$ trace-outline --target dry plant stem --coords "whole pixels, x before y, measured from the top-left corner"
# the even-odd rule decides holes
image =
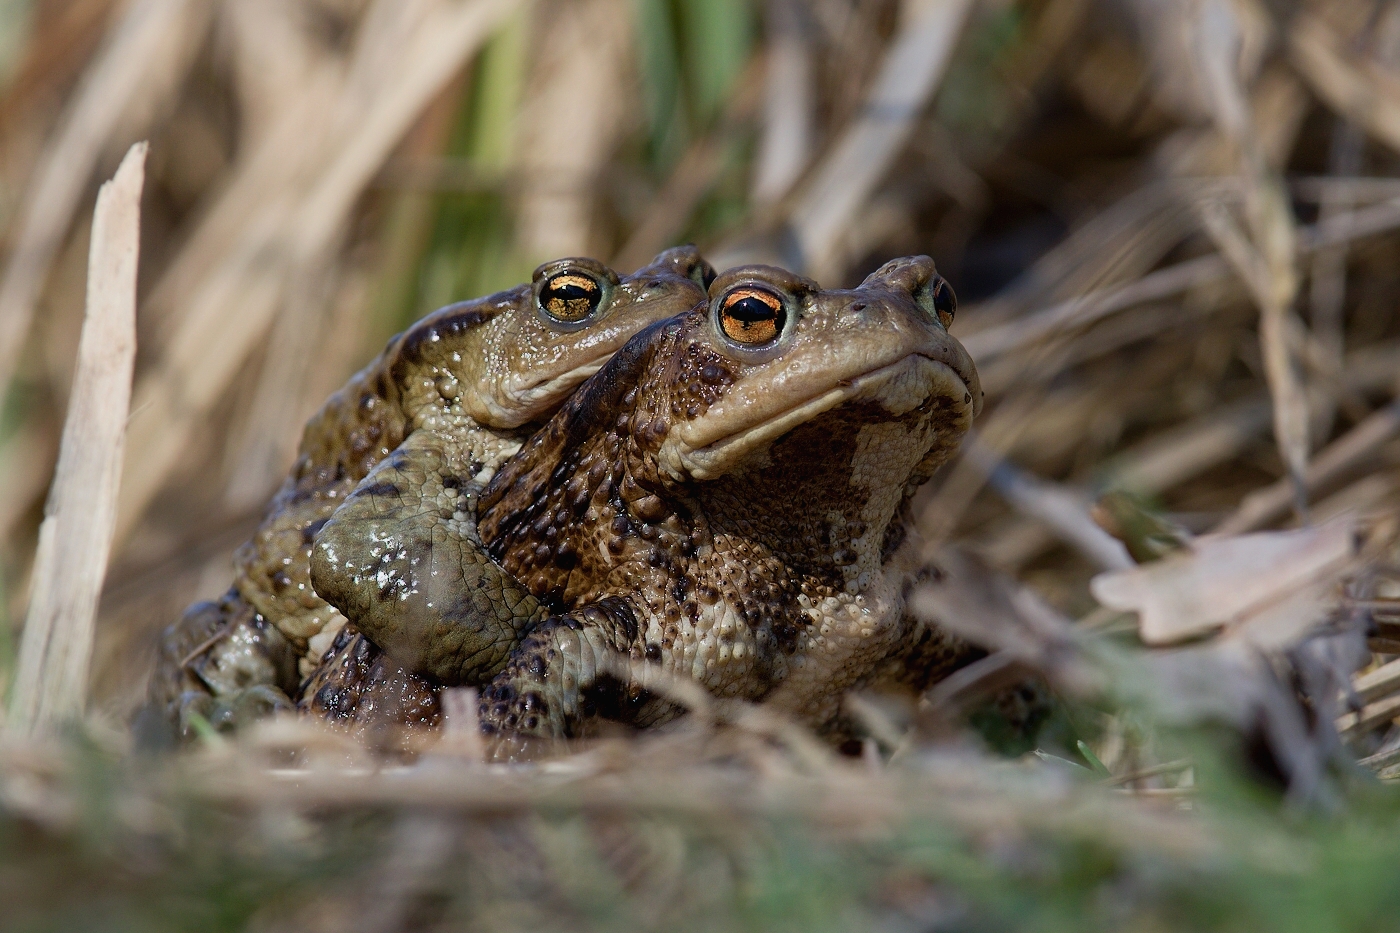
[[[1063,334],[1068,329],[1086,326],[1112,314],[1143,303],[1175,296],[1191,289],[1223,278],[1230,269],[1220,255],[1208,255],[1161,269],[1125,286],[1101,290],[1060,302],[1013,321],[967,335],[960,339],[979,365],[1032,346],[1047,337]]]
[[[138,0],[126,12],[124,18],[90,68],[38,163],[37,179],[27,183],[28,194],[18,237],[11,251],[0,287],[0,392],[8,387],[31,324],[39,294],[100,157],[133,107],[155,110],[175,92],[208,20],[209,0]]]
[[[971,437],[963,444],[962,459],[979,467],[987,475],[989,483],[1018,511],[1042,522],[1099,569],[1106,570],[1126,569],[1135,565],[1124,545],[1093,522],[1089,513],[1090,499],[1076,491],[1039,478],[1013,467],[975,437]]]
[[[1216,408],[1191,420],[1156,434],[1137,445],[1115,455],[1107,464],[1105,484],[1147,493],[1161,493],[1235,457],[1270,424],[1270,401],[1267,393],[1261,391]],[[1395,370],[1400,363],[1400,345],[1389,343],[1369,346],[1349,353],[1344,359],[1340,391],[1351,394],[1375,392],[1393,383]]]
[[[441,697],[443,710],[443,741],[454,751],[471,762],[482,762],[486,752],[478,717],[478,694],[476,688],[448,688],[443,690]]]
[[[1142,493],[1160,493],[1236,455],[1268,425],[1270,418],[1268,397],[1262,392],[1234,403],[1222,406],[1202,416],[1163,432],[1117,456],[1109,467],[1109,484]]]
[[[1011,686],[1032,672],[1012,651],[1000,650],[960,669],[937,683],[924,694],[924,699],[935,709],[966,709],[973,701],[981,699],[1002,688]]]
[[[1184,758],[1144,768],[1112,777],[1099,782],[1104,786],[1117,786],[1160,775],[1175,772],[1185,771],[1193,766],[1193,759]]]
[[[355,202],[413,121],[508,13],[518,6],[518,0],[472,0],[456,4],[440,0],[379,0],[366,11],[354,57],[344,74],[328,68],[298,89],[300,96],[241,168],[151,296],[150,303],[158,314],[180,307],[183,313],[159,359],[137,385],[126,470],[130,480],[122,501],[117,532],[119,540],[132,529],[184,452],[188,441],[301,282],[311,280],[332,258]]]
[[[1223,205],[1213,201],[1202,205],[1202,220],[1207,231],[1249,289],[1260,311],[1259,334],[1265,372],[1273,403],[1274,434],[1287,469],[1292,498],[1299,518],[1306,518],[1306,486],[1304,478],[1308,451],[1308,407],[1292,349],[1300,343],[1301,326],[1290,311],[1297,285],[1291,257],[1293,236],[1290,219],[1285,219],[1286,209],[1273,204],[1273,187],[1256,197],[1273,208],[1266,212],[1274,224],[1288,229],[1274,238],[1287,239],[1287,258],[1271,257],[1269,249],[1258,249],[1235,223]],[[1255,231],[1256,242],[1269,236]],[[1266,226],[1268,221],[1259,221],[1253,226]],[[1282,245],[1274,251],[1285,251]]]
[[[959,522],[977,494],[986,485],[987,472],[971,460],[958,455],[945,467],[942,481],[934,492],[921,494],[924,502],[914,501],[920,517],[916,524],[926,539],[926,554],[953,534]],[[966,448],[975,443],[982,445],[996,456],[1003,456],[1027,428],[1037,412],[1037,406],[1025,396],[1014,396],[999,406],[965,437],[962,447]]]
[[[795,0],[768,0],[765,8],[767,28],[771,35],[766,64],[763,124],[753,178],[752,199],[761,205],[776,202],[789,192],[811,159],[815,101],[812,87],[814,70],[812,45],[803,5]]]
[[[230,429],[224,445],[225,505],[231,511],[259,511],[269,492],[291,461],[303,414],[299,402],[310,371],[327,364],[326,355],[314,352],[328,334],[338,333],[328,326],[329,280],[344,268],[314,269],[289,284],[283,310],[269,331],[268,346],[247,411]],[[221,26],[229,34],[241,111],[240,132],[246,152],[264,151],[266,132],[284,125],[288,111],[304,104],[307,93],[289,94],[287,88],[309,89],[326,75],[341,71],[344,58],[326,46],[306,18],[304,8],[277,0],[243,0],[221,8]]]
[[[1334,174],[1323,176],[1292,176],[1287,181],[1290,194],[1300,202],[1320,204],[1330,199],[1346,201],[1353,207],[1368,205],[1380,201],[1390,201],[1400,197],[1400,179],[1371,176]]]
[[[1093,217],[1035,262],[1034,266],[1001,293],[979,306],[968,322],[974,333],[1024,314],[1049,299],[1084,296],[1103,289],[1129,283],[1148,273],[1171,249],[1196,230],[1197,222],[1189,206],[1190,200],[1221,192],[1224,186],[1220,179],[1170,179],[1133,191]]]
[[[1267,161],[1252,128],[1251,102],[1239,80],[1238,68],[1250,25],[1240,17],[1244,8],[1220,4],[1214,12],[1209,4],[1202,5],[1195,46],[1217,129],[1237,153],[1245,230],[1237,230],[1227,212],[1208,202],[1202,215],[1207,231],[1251,291],[1260,313],[1259,336],[1266,379],[1272,400],[1275,439],[1293,487],[1295,507],[1300,519],[1306,519],[1306,495],[1303,478],[1309,451],[1307,400],[1295,357],[1301,327],[1292,310],[1299,283],[1296,269],[1297,229],[1280,180]]]
[[[1309,305],[1310,321],[1318,350],[1324,357],[1323,363],[1334,372],[1339,371],[1345,348],[1345,325],[1346,269],[1348,249],[1345,243],[1316,252],[1312,259],[1310,277]],[[1328,166],[1335,175],[1343,176],[1354,175],[1360,167],[1363,138],[1359,129],[1354,123],[1340,118],[1334,123]],[[1346,185],[1336,185],[1330,188],[1319,204],[1319,218],[1325,221],[1355,207],[1356,199]],[[1325,437],[1331,433],[1335,404],[1327,408],[1319,434]]]
[[[566,0],[536,5],[530,80],[526,101],[516,119],[516,138],[509,161],[519,184],[515,194],[515,248],[528,265],[566,255],[591,255],[596,251],[595,212],[599,177],[615,147],[627,109],[626,78],[622,65],[633,36],[627,4],[621,0]],[[572,122],[568,145],[558,145],[558,115],[568,113]]]
[[[738,134],[751,120],[759,102],[756,61],[738,79],[719,125],[714,132],[696,141],[685,152],[654,201],[654,206],[634,231],[611,264],[619,270],[629,271],[639,268],[682,233],[699,203],[714,184],[724,165],[726,152]]]
[[[61,720],[81,716],[84,709],[96,609],[111,546],[135,356],[136,283],[140,227],[140,203],[147,147],[144,142],[132,146],[113,180],[103,185],[98,197],[90,245],[86,312],[79,345],[78,365],[46,516],[41,527],[29,608],[24,629],[8,728],[32,734],[42,732]]]
[[[1375,703],[1368,704],[1358,712],[1345,714],[1337,718],[1336,725],[1338,732],[1344,736],[1362,733],[1392,720],[1400,716],[1400,696],[1390,696]]]
[[[1364,703],[1370,703],[1397,691],[1400,687],[1400,660],[1396,660],[1359,676],[1353,681],[1353,689],[1360,700]]]
[[[1270,401],[1262,391],[1157,434],[1142,443],[1119,454],[1109,462],[1101,485],[1152,494],[1165,492],[1236,456],[1270,424]],[[1054,534],[1037,519],[1028,517],[1004,529],[978,548],[994,565],[1004,569],[1021,566],[1055,543]],[[1395,369],[1400,362],[1400,349],[1390,343],[1363,348],[1348,354],[1344,362],[1342,389],[1348,392],[1368,392],[1393,382]],[[1291,505],[1291,489],[1283,482],[1273,494],[1278,516]],[[1319,460],[1330,462],[1330,447],[1319,455]]]
[[[915,120],[934,91],[950,57],[969,8],[971,0],[905,0],[903,27],[886,53],[880,72],[856,119],[818,167],[793,212],[791,222],[807,270],[821,279],[831,279],[841,264],[841,238],[908,139]]]
[[[1359,760],[1358,765],[1374,771],[1379,770],[1400,761],[1400,747],[1380,752]]]
[[[1305,11],[1297,16],[1289,32],[1289,50],[1291,61],[1316,93],[1330,107],[1363,127],[1374,137],[1393,150],[1400,151],[1400,79],[1393,72],[1367,57],[1358,57],[1348,41],[1337,35],[1321,18]]]
[[[1155,271],[1125,286],[1105,289],[1054,304],[1021,318],[969,334],[960,338],[980,366],[1006,355],[1032,347],[1047,337],[1064,335],[1073,329],[1085,327],[1113,314],[1147,302],[1169,298],[1198,287],[1219,281],[1230,273],[1230,265],[1222,255],[1213,254],[1189,260]],[[1326,247],[1391,231],[1400,226],[1400,197],[1359,210],[1347,212],[1299,231],[1298,251],[1305,255]]]
[[[286,310],[275,322],[247,419],[231,446],[224,502],[232,512],[257,512],[293,459],[299,431],[290,425],[299,425],[307,414],[297,406],[312,360],[327,334],[329,290],[340,269],[333,264],[288,284]]]
[[[1310,490],[1322,485],[1361,459],[1375,452],[1380,446],[1400,432],[1400,399],[1378,410],[1321,451],[1309,466],[1303,478],[1304,487]],[[1248,495],[1235,513],[1220,523],[1213,531],[1220,534],[1238,534],[1257,529],[1278,518],[1287,510],[1293,496],[1292,483],[1280,481]]]

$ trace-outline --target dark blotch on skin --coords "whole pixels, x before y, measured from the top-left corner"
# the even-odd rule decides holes
[[[817,620],[801,608],[801,597],[814,603],[846,592],[849,567],[869,557],[870,532],[883,536],[886,558],[903,539],[905,517],[888,515],[941,461],[954,434],[932,430],[945,424],[967,425],[964,399],[932,397],[918,409],[895,416],[877,401],[851,401],[816,417],[763,447],[762,465],[733,465],[731,473],[704,481],[687,480],[664,471],[656,452],[678,423],[703,416],[730,388],[761,365],[712,350],[714,321],[707,306],[641,332],[498,472],[478,499],[479,530],[486,549],[565,612],[535,629],[503,675],[519,692],[533,689],[554,671],[588,668],[588,658],[613,652],[685,670],[694,660],[704,665],[709,688],[757,700],[767,696],[793,668],[786,658],[808,644],[807,633]],[[850,301],[848,291],[824,297],[875,325],[899,320],[906,301],[910,326],[938,326],[914,303],[912,290],[932,268],[926,257],[914,257],[871,277],[867,301]],[[662,702],[606,675],[579,685],[582,702],[561,712],[566,733],[594,714],[642,726],[663,720]],[[867,673],[885,642],[872,641],[868,656],[824,661],[814,647],[818,678],[830,663],[831,697]],[[873,495],[850,479],[858,450],[861,457],[880,456],[896,476],[892,495]],[[482,714],[504,728],[530,722],[534,712],[497,695]],[[733,654],[676,658],[671,655],[696,641],[749,648],[737,660]],[[541,689],[551,714],[540,721],[560,725],[561,705],[574,702],[560,688]],[[870,424],[900,426],[871,451],[859,438]],[[749,629],[721,630],[720,602]],[[795,688],[826,702],[809,669]]]
[[[337,636],[321,665],[302,686],[300,709],[322,718],[354,725],[357,729],[369,731],[386,726],[435,726],[440,722],[439,688],[423,679],[407,673],[387,659],[372,643],[347,625]]]
[[[354,493],[358,496],[383,497],[400,497],[402,493],[398,486],[389,482],[380,482],[358,488]]]
[[[302,530],[302,539],[304,544],[308,545],[312,544],[316,536],[328,520],[329,516],[312,522],[305,526]]]
[[[490,320],[499,312],[495,303],[489,304],[482,302],[470,301],[448,306],[435,313],[427,324],[414,327],[405,334],[389,373],[390,378],[401,385],[408,376],[411,369],[422,363],[428,348],[445,339],[457,336]]]

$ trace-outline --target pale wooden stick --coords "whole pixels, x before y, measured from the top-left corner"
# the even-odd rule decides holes
[[[80,338],[77,367],[57,465],[39,541],[8,726],[14,732],[35,734],[63,720],[80,716],[84,710],[95,615],[112,541],[135,354],[136,281],[139,247],[140,207],[147,143],[132,145],[113,179],[102,186],[97,199],[91,236],[85,317]]]

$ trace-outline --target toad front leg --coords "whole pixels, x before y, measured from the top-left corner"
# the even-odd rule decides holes
[[[649,720],[656,718],[656,702],[626,672],[628,658],[641,654],[636,614],[625,599],[611,596],[589,606],[544,621],[525,638],[504,669],[481,694],[478,717],[486,734],[512,733],[554,738],[578,736],[582,722],[595,716],[635,723],[644,712]]]
[[[404,669],[450,685],[485,683],[502,667],[525,631],[545,616],[539,602],[488,557],[481,546],[476,527],[476,497],[484,478],[482,465],[464,451],[451,450],[439,435],[419,430],[367,476],[316,536],[310,569],[315,590]]]

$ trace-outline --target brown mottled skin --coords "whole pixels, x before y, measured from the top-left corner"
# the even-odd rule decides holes
[[[217,712],[237,701],[239,690],[298,694],[298,676],[312,673],[350,619],[390,654],[375,664],[397,670],[397,664],[449,683],[489,679],[527,626],[544,615],[533,597],[484,557],[475,541],[474,495],[501,462],[516,451],[531,429],[641,328],[702,302],[712,270],[692,247],[680,247],[660,254],[651,264],[624,279],[592,259],[561,260],[538,268],[530,285],[438,310],[393,339],[382,353],[335,395],[306,426],[296,466],[271,503],[257,534],[237,552],[235,586],[218,604],[198,603],[167,634],[151,689],[152,703],[175,722],[191,702],[196,711],[211,708],[201,695],[215,695]],[[361,683],[333,699],[337,714],[354,714],[349,698],[373,689]],[[378,651],[341,637],[341,649],[354,657]],[[430,648],[450,644],[453,666],[445,668]],[[290,653],[300,661],[290,667],[258,659],[260,653],[280,658]],[[412,688],[430,697],[432,685],[417,682]],[[313,570],[313,543],[323,542]]]
[[[822,291],[811,281],[768,266],[733,269],[710,286],[710,303],[638,334],[496,475],[479,499],[479,532],[491,556],[557,614],[534,629],[480,698],[485,731],[560,736],[584,734],[593,715],[649,726],[675,714],[644,690],[650,670],[694,678],[715,695],[766,701],[823,730],[835,727],[842,693],[881,674],[919,639],[903,609],[916,544],[904,533],[908,498],[958,446],[982,400],[973,361],[945,329],[952,318],[952,294],[926,256],[889,262],[854,290]]]

